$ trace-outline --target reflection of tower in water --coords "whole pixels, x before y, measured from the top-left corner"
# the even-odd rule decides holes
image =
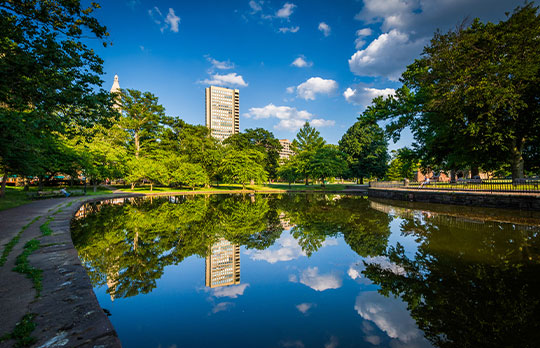
[[[206,277],[205,286],[212,288],[236,284],[240,283],[240,246],[233,244],[222,238],[218,242],[212,245],[210,254],[206,258]]]

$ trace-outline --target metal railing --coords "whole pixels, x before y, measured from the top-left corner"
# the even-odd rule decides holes
[[[466,191],[491,192],[505,192],[528,193],[540,193],[540,179],[460,179],[454,182],[448,182],[432,181],[428,183],[419,182],[397,181],[390,181],[370,182],[370,187],[377,188],[395,188],[421,190]]]

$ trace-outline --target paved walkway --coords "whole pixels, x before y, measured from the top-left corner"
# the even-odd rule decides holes
[[[37,339],[34,347],[121,347],[120,343],[110,322],[98,303],[87,275],[79,260],[70,236],[70,221],[82,202],[99,198],[100,197],[74,197],[42,200],[0,212],[0,252],[4,252],[6,244],[20,233],[20,238],[8,255],[5,264],[0,267],[0,305],[2,318],[0,322],[0,337],[7,333],[11,332],[25,314],[36,313],[34,320],[36,326],[31,335]],[[42,270],[42,289],[38,297],[33,282],[24,275],[13,271],[16,259],[23,251],[24,244],[33,239],[38,240],[41,246],[28,257],[30,266]],[[52,231],[51,235],[45,236],[39,228],[48,221]],[[11,340],[0,343],[0,347],[12,347],[16,341]],[[21,234],[23,227],[31,223]]]

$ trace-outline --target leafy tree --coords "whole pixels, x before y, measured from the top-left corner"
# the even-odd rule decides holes
[[[9,173],[28,174],[36,164],[34,160],[39,158],[33,149],[55,143],[54,132],[65,133],[69,125],[73,123],[82,126],[91,126],[98,122],[104,122],[111,116],[110,109],[112,102],[109,93],[97,89],[101,86],[102,60],[81,41],[83,37],[98,39],[106,45],[105,39],[108,35],[105,28],[91,14],[100,5],[93,3],[87,8],[82,8],[80,2],[63,0],[49,1],[37,0],[32,2],[14,1],[4,1],[0,3],[0,26],[2,33],[0,44],[0,116],[0,165],[4,180],[0,194],[4,195],[5,179]]]
[[[169,172],[161,159],[155,159],[143,157],[139,158],[134,158],[128,162],[129,173],[126,178],[126,181],[131,184],[131,190],[137,182],[147,180],[150,184],[150,191],[152,191],[154,183],[163,183],[169,181]]]
[[[372,106],[366,110],[366,114],[382,119],[392,121],[386,129],[397,138],[404,127],[410,127],[415,137],[417,153],[422,154],[422,165],[438,166],[449,169],[472,167],[472,174],[476,175],[479,166],[485,170],[497,170],[504,164],[511,165],[513,178],[523,177],[524,160],[528,153],[535,153],[534,148],[540,133],[540,103],[538,99],[540,71],[540,20],[538,8],[529,3],[522,7],[518,7],[508,19],[497,24],[489,23],[483,24],[477,19],[467,28],[459,28],[446,34],[436,33],[429,46],[425,48],[422,58],[410,65],[402,76],[403,87],[397,90],[395,97],[377,98]]]
[[[242,188],[244,191],[246,182],[248,182],[252,180],[258,183],[263,182],[267,180],[267,174],[264,168],[261,164],[264,155],[258,151],[254,150],[236,151],[238,150],[230,149],[221,162],[220,171],[227,182],[236,182],[242,184]]]
[[[382,177],[386,174],[388,158],[387,148],[388,144],[384,132],[373,120],[363,116],[360,116],[358,121],[351,127],[347,131],[339,142],[339,149],[347,155],[347,159],[351,177],[359,178],[362,185],[364,177]]]
[[[339,176],[345,173],[347,169],[347,163],[345,159],[345,154],[338,150],[335,145],[326,145],[316,151],[310,164],[310,172],[313,177],[318,178],[321,182],[321,186],[325,187],[325,179],[329,177],[334,177]]]
[[[309,122],[306,122],[302,128],[298,132],[296,137],[291,144],[291,148],[297,156],[295,160],[296,162],[298,171],[302,174],[305,179],[305,183],[307,186],[310,175],[310,163],[317,150],[321,148],[325,145],[325,140],[321,137],[319,132],[314,128],[310,126]]]
[[[295,181],[300,178],[293,156],[292,160],[291,158],[280,166],[277,173],[279,177],[285,180],[289,183],[289,187],[291,187],[291,183]]]
[[[236,149],[241,151],[247,149],[253,149],[265,154],[264,163],[264,167],[271,179],[276,178],[279,158],[279,153],[281,150],[281,145],[278,139],[274,137],[273,133],[261,128],[257,128],[255,129],[247,129],[242,133],[235,134],[227,138],[223,143],[232,146]]]
[[[164,111],[164,107],[158,103],[158,98],[149,92],[142,92],[131,89],[127,89],[120,92],[122,116],[119,123],[121,127],[127,131],[130,136],[130,141],[135,157],[139,158],[140,152],[145,150],[145,146],[154,141],[155,143],[160,126],[161,119],[165,116]]]
[[[193,191],[196,186],[207,185],[209,181],[208,175],[204,169],[200,164],[185,163],[181,163],[171,175],[171,180],[177,183],[181,183],[192,188]]]
[[[391,161],[388,169],[387,174],[388,179],[396,181],[405,179],[414,180],[414,179],[419,167],[419,164],[413,151],[405,147],[397,150],[392,151],[393,157]]]

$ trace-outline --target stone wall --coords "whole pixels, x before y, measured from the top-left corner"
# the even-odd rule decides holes
[[[540,211],[540,195],[534,194],[506,193],[490,193],[468,192],[447,192],[427,190],[413,190],[385,188],[368,188],[368,197],[389,199],[405,201],[430,203],[449,204],[469,206],[473,206],[508,209],[514,209]]]

